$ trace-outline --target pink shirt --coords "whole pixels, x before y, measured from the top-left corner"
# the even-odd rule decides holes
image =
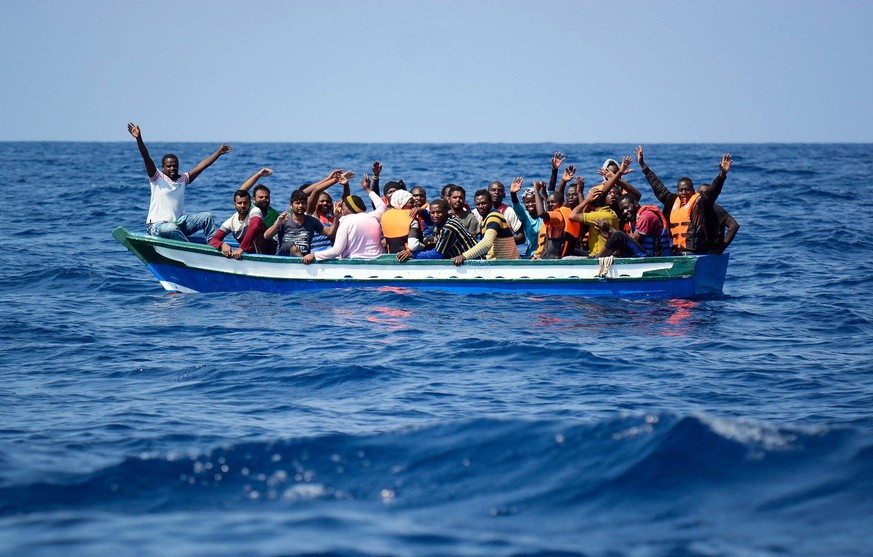
[[[637,215],[637,219],[635,225],[637,231],[646,236],[655,236],[660,234],[663,228],[663,224],[661,220],[653,211],[647,210],[640,210]]]
[[[322,251],[314,252],[315,259],[319,261],[338,258],[343,259],[373,259],[382,255],[380,216],[386,211],[386,206],[381,198],[372,191],[368,194],[376,209],[371,212],[344,215],[340,218],[333,247]]]

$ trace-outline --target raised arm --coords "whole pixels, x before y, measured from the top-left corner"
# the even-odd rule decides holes
[[[258,180],[262,177],[271,176],[273,172],[272,169],[267,168],[263,168],[256,172],[241,185],[239,189],[243,191],[247,191],[256,184]]]
[[[670,192],[660,179],[646,164],[643,157],[643,148],[639,144],[635,151],[637,160],[656,198],[663,204],[665,208],[673,203],[676,198],[676,194]]]
[[[379,184],[380,175],[382,170],[382,166],[381,162],[377,160],[373,162],[372,169],[373,173],[372,180],[372,190],[378,195],[380,195]]]
[[[221,156],[232,151],[232,146],[223,143],[214,153],[202,161],[196,166],[188,172],[189,178],[189,183],[194,181],[196,177],[215,162]]]
[[[576,167],[573,165],[568,165],[567,169],[563,172],[562,178],[557,187],[555,191],[559,193],[563,197],[565,188],[567,183],[574,179],[576,170]]]
[[[552,158],[551,165],[552,165],[550,178],[548,187],[549,191],[554,191],[556,185],[557,179],[557,174],[561,165],[565,159],[565,155],[560,152],[556,152]]]
[[[304,188],[303,191],[307,196],[307,203],[306,214],[314,214],[317,206],[318,199],[321,193],[333,185],[337,183],[342,175],[342,170],[333,170],[327,177],[319,181]]]
[[[156,166],[150,156],[141,136],[140,128],[135,123],[128,123],[127,127],[130,134],[136,139],[138,148],[145,164],[146,170],[150,179],[154,176],[157,171]]]
[[[720,194],[727,176],[732,164],[732,159],[730,154],[724,154],[719,165],[719,173],[708,188],[706,188],[704,192],[701,193],[701,198],[708,203],[714,203]]]
[[[545,182],[539,181],[534,181],[533,184],[535,203],[537,214],[538,217],[548,221],[549,216],[544,203],[544,198],[546,194],[546,186]]]

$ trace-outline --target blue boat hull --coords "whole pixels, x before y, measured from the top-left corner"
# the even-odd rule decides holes
[[[349,260],[324,262],[304,267],[297,258],[253,255],[245,255],[241,261],[227,259],[211,247],[133,234],[119,227],[113,234],[118,240],[139,257],[167,291],[187,292],[261,291],[279,293],[289,293],[342,288],[404,288],[416,290],[440,290],[466,294],[502,292],[617,298],[691,298],[719,295],[722,291],[729,259],[728,254],[644,259],[617,259],[606,278],[596,277],[599,261],[586,259],[547,261],[470,261],[460,268],[454,267],[450,261],[412,261],[401,264],[390,256],[371,261]]]

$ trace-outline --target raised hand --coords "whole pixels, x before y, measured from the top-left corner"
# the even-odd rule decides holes
[[[232,151],[232,146],[223,143],[219,148],[217,152],[218,152],[218,155],[223,155],[228,153]]]
[[[623,157],[619,172],[622,176],[632,172],[632,169],[629,169],[630,163],[631,165],[632,160],[630,156]]]
[[[546,182],[542,181],[538,181],[534,180],[533,183],[534,190],[541,193],[541,195],[545,196],[546,190]]]
[[[725,174],[729,173],[732,163],[732,159],[730,154],[724,154],[721,162],[719,165],[720,170]]]
[[[562,152],[557,152],[553,155],[551,163],[554,169],[557,170],[565,160],[565,156]]]
[[[339,182],[340,179],[343,173],[343,169],[337,169],[333,171],[328,175],[327,179],[334,182],[334,183]]]
[[[575,177],[576,167],[573,165],[568,165],[567,169],[563,172],[562,181],[566,183],[573,179],[574,175]]]
[[[374,179],[379,177],[381,173],[382,169],[382,165],[380,161],[379,162],[378,160],[373,162],[372,169]]]
[[[575,181],[577,188],[581,195],[581,192],[584,188],[585,182],[584,178],[580,176],[576,176]]]
[[[131,122],[132,123],[128,123],[127,127],[129,132],[134,138],[139,139],[141,136],[141,134],[139,126]]]
[[[290,216],[288,211],[284,211],[277,217],[276,222],[280,226],[285,224]]]
[[[635,154],[638,162],[641,167],[645,166],[645,164],[643,156],[643,149],[641,145],[638,145],[635,150]]]
[[[510,188],[511,193],[517,193],[521,190],[523,182],[523,177],[516,177],[512,182]]]
[[[260,177],[265,177],[270,176],[273,174],[273,170],[269,168],[262,168],[258,173]]]
[[[365,192],[369,193],[371,189],[370,186],[370,178],[366,172],[360,182]]]
[[[343,173],[339,177],[338,181],[340,184],[344,186],[348,184],[349,180],[355,177],[355,173],[352,171],[347,171]]]

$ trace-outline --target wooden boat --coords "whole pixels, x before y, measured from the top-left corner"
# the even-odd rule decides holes
[[[113,236],[141,260],[167,291],[174,292],[263,291],[284,293],[336,288],[389,286],[416,289],[434,289],[462,293],[477,293],[503,291],[524,293],[623,298],[687,298],[719,295],[722,291],[729,255],[714,255],[616,259],[603,277],[596,276],[602,267],[597,259],[527,260],[470,260],[458,268],[449,260],[412,260],[400,264],[392,254],[372,260],[334,260],[304,265],[295,257],[244,254],[241,260],[229,259],[208,245],[165,239],[128,231],[120,227],[113,230]]]

